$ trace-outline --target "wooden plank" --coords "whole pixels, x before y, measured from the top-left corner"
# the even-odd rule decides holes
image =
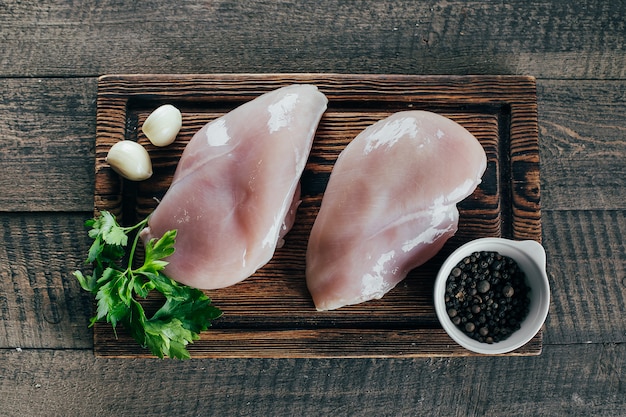
[[[208,332],[195,343],[193,354],[201,357],[223,355],[222,351],[211,349],[226,333],[235,337],[228,346],[228,356],[280,355],[285,356],[398,356],[451,354],[466,355],[466,351],[459,347],[438,349],[428,337],[438,325],[432,304],[432,283],[441,262],[455,247],[473,238],[487,236],[541,240],[536,100],[534,79],[527,77],[443,77],[343,75],[331,74],[277,74],[273,75],[224,74],[220,75],[126,75],[101,77],[99,89],[96,147],[96,209],[118,213],[121,223],[132,224],[149,214],[166,191],[185,144],[202,125],[257,95],[291,83],[313,83],[328,96],[329,106],[320,123],[302,182],[302,202],[294,227],[270,263],[244,282],[231,287],[207,293],[225,313],[218,326],[228,332]],[[408,109],[425,109],[442,113],[462,124],[478,138],[488,154],[488,169],[475,193],[459,205],[461,216],[458,233],[431,262],[416,270],[398,287],[379,300],[328,312],[316,312],[306,288],[304,276],[306,244],[330,170],[338,154],[353,137],[365,127],[397,111]],[[145,144],[153,159],[155,174],[151,179],[138,184],[122,181],[104,160],[111,144],[126,138]],[[183,128],[175,147],[155,148],[142,136],[140,124],[152,110],[165,101],[175,103],[183,112]],[[133,355],[124,351],[124,335],[117,341],[109,325],[99,323],[95,328],[95,348],[98,355]],[[422,340],[413,351],[398,347],[387,349],[385,339],[393,340],[397,330],[408,331],[412,338]],[[352,332],[369,334],[380,348],[358,343],[347,335]],[[518,354],[540,353],[541,331],[534,342],[519,350]],[[325,351],[329,339],[335,341],[337,331],[346,338],[335,350]],[[148,300],[148,309],[159,300]]]
[[[79,78],[39,79],[21,78],[17,79],[0,79],[0,134],[3,138],[0,156],[0,211],[19,211],[86,212],[93,210],[94,176],[94,147],[97,82],[95,78]],[[626,201],[626,176],[624,160],[626,156],[626,144],[623,139],[623,132],[626,127],[626,118],[621,110],[626,104],[626,82],[618,80],[606,81],[585,81],[538,80],[538,113],[539,117],[542,196],[542,206],[551,209],[623,209]]]
[[[132,415],[171,416],[174,409],[177,416],[220,415],[265,416],[392,416],[432,415],[434,409],[439,416],[477,416],[500,415],[525,417],[567,415],[604,416],[624,416],[623,376],[626,372],[626,344],[603,344],[546,345],[540,357],[485,357],[386,359],[288,359],[282,360],[248,359],[191,360],[186,362],[145,359],[126,360],[96,359],[89,350],[10,350],[0,351],[0,395],[3,405],[2,414],[6,417],[37,416],[120,416]]]
[[[83,263],[90,243],[82,224],[92,213],[0,213],[0,349],[15,348],[67,349],[72,348],[92,349],[94,335],[88,325],[89,319],[94,313],[91,295],[81,290],[72,274],[73,270],[86,267]],[[615,314],[626,302],[625,278],[626,255],[624,237],[626,233],[626,213],[622,210],[577,210],[556,211],[542,209],[543,244],[548,256],[548,269],[552,290],[551,304],[543,335],[543,344],[567,345],[591,343],[613,344],[626,342],[626,320],[615,320]],[[426,291],[426,281],[403,287],[397,296],[406,301],[424,299],[418,290]],[[236,321],[246,321],[251,328],[263,330],[263,321],[253,320],[252,309],[255,305],[245,304],[239,311]],[[304,308],[300,320],[311,330],[317,323],[306,315],[310,310]],[[229,306],[225,296],[218,299],[230,316],[236,313],[235,306]],[[269,310],[280,301],[261,299],[262,309]],[[377,313],[386,320],[397,321],[393,316]],[[228,331],[218,322],[212,330]],[[134,343],[130,341],[128,349],[138,349]],[[285,291],[295,291],[290,285]],[[230,299],[231,304],[239,300]]]
[[[623,111],[626,105],[625,85],[617,89],[613,89],[613,83],[586,81],[573,83],[562,80],[556,80],[538,84],[538,98],[542,169],[542,204],[553,209],[626,209],[626,141],[623,136],[626,129],[626,118]]]
[[[625,5],[622,1],[572,2],[567,0],[553,1],[466,2],[462,0],[418,2],[402,1],[386,4],[374,0],[346,3],[339,0],[326,1],[321,5],[315,2],[279,1],[187,1],[163,14],[164,2],[152,0],[138,4],[101,1],[97,8],[60,1],[45,2],[5,0],[0,7],[0,37],[3,41],[3,58],[0,62],[0,77],[92,76],[115,72],[137,73],[290,72],[314,71],[352,73],[464,74],[530,74],[543,78],[617,79],[626,77],[626,56],[623,51]]]
[[[0,136],[2,140],[0,150],[0,211],[90,211],[92,207],[94,174],[93,169],[93,139],[95,135],[95,117],[96,79],[0,79]]]
[[[92,335],[87,327],[92,313],[92,296],[81,290],[76,279],[71,275],[74,270],[85,267],[86,254],[90,244],[89,239],[85,234],[84,221],[88,215],[84,213],[77,214],[1,213],[0,218],[0,347],[43,348],[92,348]]]
[[[548,263],[548,273],[551,284],[552,294],[550,313],[545,325],[550,328],[546,338],[550,343],[626,343],[626,321],[618,318],[618,313],[626,303],[626,217],[626,209],[621,210],[589,211],[583,210],[573,211],[543,211],[544,244],[546,248]]]

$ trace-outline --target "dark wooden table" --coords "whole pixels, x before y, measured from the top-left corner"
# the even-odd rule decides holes
[[[0,5],[0,280],[0,415],[13,416],[174,415],[324,416],[329,415],[514,415],[624,415],[626,403],[626,289],[624,236],[626,231],[626,2],[618,1],[467,2],[463,1],[339,1],[317,2],[268,1],[138,2],[108,1],[88,2],[4,0]],[[334,359],[196,359],[186,362],[152,359],[104,359],[95,357],[92,329],[87,328],[93,302],[70,274],[82,265],[89,243],[82,224],[93,212],[97,78],[104,74],[135,73],[243,73],[305,72],[433,75],[529,75],[537,78],[543,244],[547,251],[552,300],[543,335],[543,351],[540,356]]]

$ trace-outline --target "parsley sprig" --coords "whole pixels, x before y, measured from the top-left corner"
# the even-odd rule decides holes
[[[136,268],[132,268],[140,232],[146,226],[148,217],[131,227],[121,227],[113,215],[103,210],[98,217],[86,221],[85,225],[91,228],[88,233],[94,241],[89,250],[86,262],[94,266],[91,276],[76,270],[74,274],[83,289],[94,294],[97,301],[97,313],[91,320],[91,327],[96,322],[105,319],[115,329],[118,324],[122,324],[142,347],[147,347],[155,355],[161,358],[167,356],[171,358],[186,359],[190,357],[186,346],[199,338],[199,333],[207,329],[213,320],[220,317],[222,313],[201,290],[180,284],[165,275],[162,271],[169,262],[162,260],[174,252],[176,230],[167,231],[160,239],[152,239],[144,246],[145,254],[143,264]],[[149,318],[137,298],[145,299],[152,290],[160,292],[165,298],[164,304]],[[124,263],[129,237],[134,234],[128,258]]]

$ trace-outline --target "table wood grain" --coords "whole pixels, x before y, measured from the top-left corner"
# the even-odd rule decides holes
[[[0,233],[0,412],[6,416],[165,415],[352,415],[409,416],[418,415],[559,415],[622,416],[626,401],[626,321],[622,318],[626,303],[626,219],[626,95],[626,3],[619,1],[430,1],[426,2],[394,1],[185,1],[175,6],[160,0],[79,2],[6,0],[0,4]],[[93,303],[70,274],[82,266],[89,243],[82,225],[93,211],[97,82],[102,74],[290,73],[311,73],[439,75],[520,75],[536,77],[541,178],[542,240],[547,252],[552,298],[540,356],[524,357],[293,359],[202,359],[183,362],[143,358],[105,359],[94,357],[93,332],[88,326]]]

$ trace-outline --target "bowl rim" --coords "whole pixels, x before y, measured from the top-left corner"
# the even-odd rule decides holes
[[[546,257],[544,248],[541,244],[533,240],[515,240],[503,238],[478,238],[464,244],[450,254],[439,269],[435,282],[433,294],[436,313],[440,323],[448,335],[461,346],[476,353],[487,354],[499,354],[511,352],[528,343],[542,328],[548,313],[550,301],[550,289],[548,277],[546,271]],[[480,342],[469,337],[454,325],[448,316],[444,300],[446,281],[452,268],[462,259],[469,254],[482,251],[496,251],[513,258],[525,272],[527,283],[532,287],[531,310],[526,318],[522,323],[522,327],[505,340],[491,344]],[[529,274],[528,264],[532,264],[535,274]],[[527,281],[532,280],[532,285]]]

